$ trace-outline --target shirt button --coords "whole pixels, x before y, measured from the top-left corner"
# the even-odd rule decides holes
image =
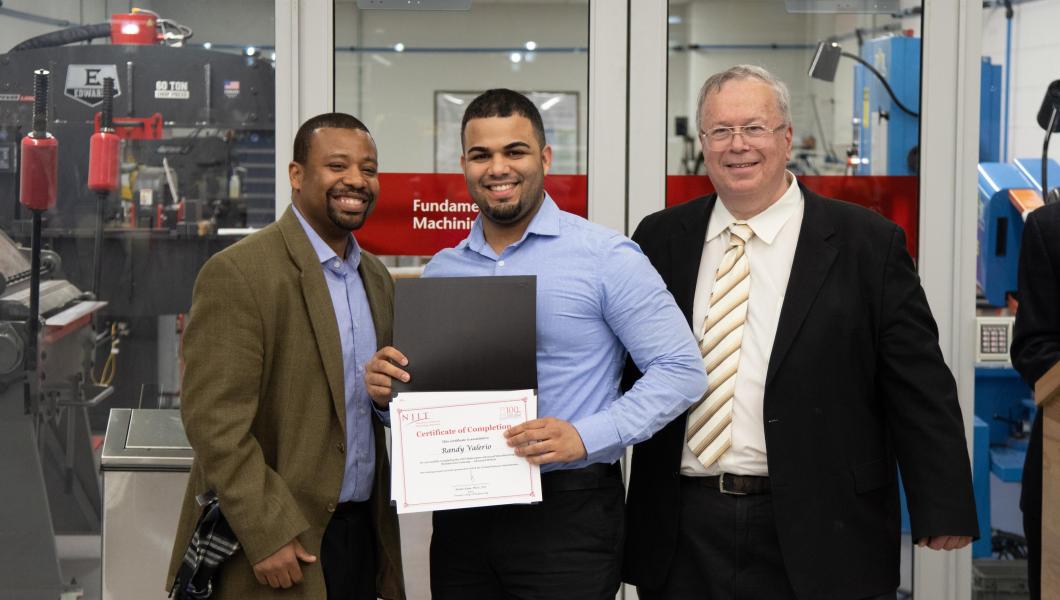
[[[333,503],[331,503],[329,502],[325,507],[328,513],[334,513],[336,509],[336,505]]]
[[[334,260],[332,264],[335,269],[339,269],[341,266],[341,265],[340,261],[336,260]]]
[[[337,444],[337,448],[340,453],[344,454],[345,452],[345,444],[341,442]]]
[[[505,266],[505,261],[502,260],[498,262],[498,266],[502,267]]]

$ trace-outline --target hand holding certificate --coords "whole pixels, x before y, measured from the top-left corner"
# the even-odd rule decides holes
[[[506,504],[540,502],[542,498],[539,467],[524,457],[528,451],[511,447],[504,435],[508,428],[534,420],[537,415],[536,381],[535,278],[522,276],[401,280],[396,285],[394,347],[380,350],[366,368],[366,382],[375,401],[383,407],[388,393],[397,392],[390,401],[393,436],[391,493],[399,513]]]
[[[402,393],[392,401],[393,455],[392,496],[400,513],[504,504],[537,502],[542,499],[539,467],[516,455],[514,449],[508,446],[504,433],[509,427],[536,417],[536,397],[532,390],[501,392],[474,392]]]

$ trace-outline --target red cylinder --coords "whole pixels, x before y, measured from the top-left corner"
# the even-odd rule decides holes
[[[148,45],[156,44],[160,39],[157,33],[157,26],[156,17],[148,12],[138,12],[123,14],[114,14],[111,18],[111,38],[113,44]]]
[[[58,143],[56,139],[49,134],[45,137],[37,138],[29,136],[24,137],[21,143],[20,196],[21,204],[32,210],[47,210],[55,205],[57,196]]]
[[[92,190],[98,192],[113,192],[119,188],[119,162],[120,138],[115,133],[104,131],[92,134],[90,143],[88,187]]]

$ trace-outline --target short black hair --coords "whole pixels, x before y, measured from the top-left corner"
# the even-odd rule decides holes
[[[293,161],[305,166],[307,161],[310,147],[311,137],[315,130],[322,128],[333,128],[365,131],[366,134],[371,135],[364,123],[355,117],[345,113],[332,112],[322,114],[312,117],[303,123],[298,130],[293,143]]]
[[[536,139],[543,149],[546,143],[541,115],[538,109],[525,95],[509,89],[498,88],[488,90],[477,97],[469,104],[463,116],[461,127],[461,140],[463,144],[467,124],[471,119],[497,117],[509,117],[514,114],[522,116],[530,120]]]

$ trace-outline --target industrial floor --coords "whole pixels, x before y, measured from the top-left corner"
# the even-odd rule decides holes
[[[74,597],[65,600],[102,600],[102,586],[100,550],[101,545],[99,536],[59,536],[57,543],[64,580],[81,588],[83,594],[80,598]],[[431,518],[429,513],[401,515],[402,544],[408,600],[429,600],[429,576],[428,553],[431,530]],[[902,576],[899,598],[906,598],[911,587],[911,542],[908,536],[903,536],[902,547]],[[626,600],[636,600],[635,592],[631,588],[626,591]],[[159,599],[166,597],[160,590]]]

